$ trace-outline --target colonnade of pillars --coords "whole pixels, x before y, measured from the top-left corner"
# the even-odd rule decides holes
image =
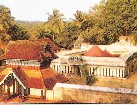
[[[41,98],[44,99],[46,98],[46,90],[41,90]]]
[[[89,72],[90,76],[93,72],[94,71],[94,76],[95,75],[100,76],[115,77],[125,77],[125,70],[123,67],[122,69],[118,68],[104,68],[106,67],[101,68],[101,67],[96,69],[95,71],[94,69],[96,68],[94,67],[90,67]]]
[[[28,89],[24,89],[22,85],[20,85],[18,81],[15,79],[17,78],[15,78],[11,75],[10,81],[9,82],[6,78],[4,81],[5,82],[0,85],[0,95],[5,94],[9,95],[8,96],[8,98],[10,98],[18,96],[27,96],[29,93],[29,89],[27,88]]]
[[[59,73],[67,73],[72,74],[70,73],[74,74],[75,72],[75,67],[74,66],[66,65],[51,65],[51,69],[52,68],[58,72]]]
[[[94,70],[94,75],[98,76],[113,77],[121,77],[122,78],[126,76],[125,68],[116,68],[112,67],[114,68],[108,67],[100,67],[96,68],[96,67],[89,66],[89,75],[92,75]],[[74,74],[76,69],[78,68],[76,66],[68,65],[59,65],[53,64],[55,65],[51,65],[51,69],[52,68],[58,72],[58,73],[62,73],[63,70],[63,73],[73,73]]]

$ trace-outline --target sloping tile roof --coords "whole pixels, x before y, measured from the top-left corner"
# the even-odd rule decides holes
[[[57,82],[62,82],[62,83],[67,81],[67,78],[63,76],[65,75],[63,75],[58,73],[54,70],[51,68],[45,68],[47,69],[42,69],[41,71],[45,85],[47,88],[48,89],[52,89]]]
[[[52,55],[50,51],[45,52],[43,51],[44,45],[45,47],[48,43],[51,47],[52,52],[54,52],[60,49],[59,48],[59,47],[54,44],[51,40],[47,38],[48,39],[30,40],[25,40],[11,41],[7,47],[7,49],[6,53],[1,56],[0,59],[18,59],[33,60],[39,60],[43,59],[43,56],[47,57],[45,58],[50,57],[52,57],[53,53]]]
[[[96,45],[94,45],[90,50],[89,48],[89,52],[88,50],[84,55],[85,56],[98,57],[116,57],[118,55],[113,55],[109,53],[106,49],[103,51]]]
[[[40,70],[30,69],[32,70],[28,69],[23,69],[20,67],[16,67],[18,68],[14,68],[12,69],[15,74],[20,80],[24,85],[25,86],[29,88],[44,89],[44,88],[48,89],[52,89],[58,81],[59,82],[66,82],[67,80],[67,78],[63,75],[57,73],[57,72],[50,68],[42,69],[43,70],[38,69]],[[0,81],[2,81],[7,74],[8,74],[11,69],[12,68],[8,68],[2,71],[0,71]]]
[[[89,52],[88,50],[84,55],[85,56],[98,57],[106,57],[106,54],[96,45],[94,45],[90,50],[89,48]]]
[[[46,39],[43,39],[31,40],[37,44],[39,44],[44,45],[42,44],[46,42],[49,43],[53,50],[56,51],[61,49],[54,43],[53,44],[53,40],[52,42],[49,38],[44,38]]]
[[[113,57],[112,53],[111,55],[106,49],[103,51],[107,57]]]
[[[110,52],[105,49],[103,52],[106,54],[106,57],[117,57],[119,55],[114,54],[110,54]]]
[[[7,74],[8,74],[11,69],[7,68],[5,69],[0,71],[0,81],[2,81]]]
[[[34,70],[36,69],[32,70],[23,69],[20,67],[16,68],[13,69],[13,70],[16,75],[26,87],[32,88],[36,88],[41,89],[46,88],[43,81],[43,78],[42,78],[40,70]]]

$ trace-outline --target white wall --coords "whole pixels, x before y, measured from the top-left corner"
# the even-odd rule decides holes
[[[46,90],[46,99],[49,100],[53,100],[54,99],[53,94],[54,96],[54,91],[52,90]]]
[[[42,96],[41,95],[41,90],[43,89],[40,89],[30,88],[30,95]]]

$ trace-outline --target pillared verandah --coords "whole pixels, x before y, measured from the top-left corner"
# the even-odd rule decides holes
[[[57,82],[64,82],[68,80],[63,76],[64,75],[59,74],[55,71],[49,67],[51,60],[52,60],[57,57],[54,53],[55,51],[56,53],[59,49],[50,39],[46,38],[47,39],[35,40],[24,40],[12,41],[8,44],[6,52],[0,57],[0,59],[4,61],[6,66],[6,68],[0,71],[0,94],[7,93],[9,97],[7,98],[11,98],[13,96],[19,96],[17,95],[24,96],[32,95],[35,96],[39,96],[43,98],[47,97],[46,96],[46,90],[48,89],[52,89]]]

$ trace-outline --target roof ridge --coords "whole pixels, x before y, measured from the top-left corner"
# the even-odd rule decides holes
[[[45,88],[46,88],[44,80],[44,78],[40,69],[39,69],[41,76],[43,82],[41,83],[43,83]]]

